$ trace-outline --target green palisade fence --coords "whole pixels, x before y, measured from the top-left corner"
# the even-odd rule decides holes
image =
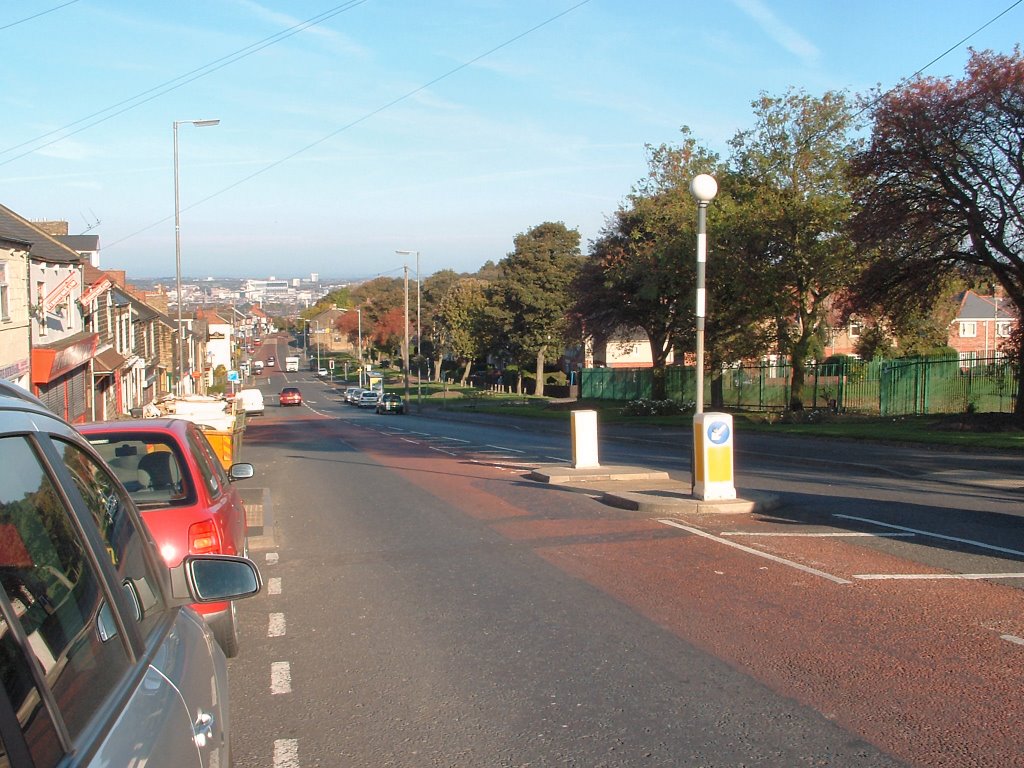
[[[804,405],[809,408],[838,410],[887,416],[967,412],[1012,412],[1017,388],[1017,371],[1006,360],[991,358],[962,362],[955,356],[865,361],[850,359],[809,366],[805,372]],[[788,363],[724,368],[719,375],[705,375],[705,403],[712,403],[712,388],[720,385],[724,407],[740,410],[777,410],[789,407],[791,371]],[[582,398],[626,401],[652,398],[653,372],[651,368],[603,368],[582,370],[581,393]],[[668,398],[686,406],[695,400],[695,371],[673,365],[666,370],[666,390]]]

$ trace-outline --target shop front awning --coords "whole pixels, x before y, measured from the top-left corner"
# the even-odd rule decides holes
[[[98,342],[98,333],[80,333],[50,345],[34,347],[32,350],[31,377],[33,385],[45,385],[74,370],[87,364],[94,355]]]
[[[112,348],[108,348],[96,355],[93,365],[94,376],[102,378],[112,374],[125,366],[127,359]]]

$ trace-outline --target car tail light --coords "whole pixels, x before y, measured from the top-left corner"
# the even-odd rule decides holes
[[[222,550],[217,529],[213,521],[208,520],[203,522],[192,524],[189,529],[189,553],[194,554],[218,553]]]

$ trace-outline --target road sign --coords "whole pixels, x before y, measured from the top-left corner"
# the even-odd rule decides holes
[[[234,383],[240,381],[239,372],[236,370],[230,370],[227,374],[227,381]]]
[[[335,367],[335,360],[333,359],[329,359],[328,361],[328,365],[329,369],[333,371]]]

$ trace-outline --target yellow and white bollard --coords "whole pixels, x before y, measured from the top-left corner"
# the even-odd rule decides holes
[[[599,467],[598,456],[597,411],[591,410],[577,410],[571,412],[572,467],[576,469]]]
[[[737,498],[733,476],[733,424],[731,415],[711,412],[697,414],[694,418],[694,496],[703,500],[729,500]]]

